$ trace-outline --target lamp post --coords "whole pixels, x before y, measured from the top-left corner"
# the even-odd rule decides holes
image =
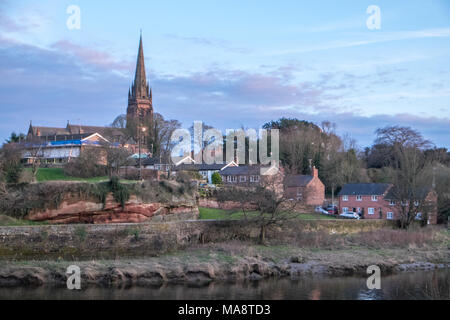
[[[146,129],[145,127],[140,127],[138,131],[138,139],[139,157],[139,180],[142,180],[142,169],[141,152],[141,132],[144,133],[145,133]]]

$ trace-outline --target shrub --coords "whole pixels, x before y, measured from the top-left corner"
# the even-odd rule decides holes
[[[212,176],[212,183],[215,185],[219,185],[223,183],[221,175],[217,172],[215,172]]]
[[[7,183],[19,183],[21,176],[23,168],[21,164],[19,163],[14,163],[16,164],[11,164],[6,168],[5,173],[5,178]]]
[[[20,162],[22,156],[21,151],[17,145],[13,144],[6,144],[0,151],[0,170],[1,175],[6,183],[13,184],[19,183],[21,175],[23,168]]]
[[[113,176],[110,181],[109,184],[110,189],[113,194],[114,199],[121,204],[122,209],[124,209],[125,205],[125,203],[129,200],[130,196],[130,191],[126,185],[121,184],[118,177],[117,176]]]
[[[72,159],[72,161],[66,164],[64,168],[65,174],[69,176],[81,178],[90,178],[99,177],[107,175],[107,169],[105,165],[100,164],[101,160],[101,156],[102,150],[99,148],[88,148],[81,153],[80,157]]]

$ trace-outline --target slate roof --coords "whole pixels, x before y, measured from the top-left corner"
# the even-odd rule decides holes
[[[313,180],[313,176],[309,175],[291,175],[286,178],[286,187],[303,187],[307,185],[308,185],[309,182]]]
[[[416,198],[419,199],[425,199],[432,189],[433,188],[427,187],[425,188],[421,188],[416,190]],[[396,188],[394,185],[388,192],[385,197],[385,199],[390,200],[396,200]]]
[[[343,187],[339,193],[339,196],[344,195],[383,195],[388,189],[391,185],[392,184],[384,183],[350,183],[352,184],[347,184]]]
[[[38,131],[40,135],[43,136],[66,135],[70,132],[67,132],[66,128],[46,127],[37,127],[33,126],[33,134],[36,135],[37,135]]]
[[[29,133],[31,133],[35,136],[38,136],[38,131],[40,137],[51,137],[54,139],[55,135],[60,137],[56,139],[66,140],[68,136],[80,135],[84,137],[97,133],[103,136],[111,136],[109,135],[118,136],[123,136],[124,134],[122,130],[117,128],[96,126],[84,126],[69,124],[64,128],[51,127],[37,126],[30,126]]]
[[[211,171],[220,170],[228,164],[181,164],[173,168],[174,171]]]
[[[260,166],[239,166],[237,167],[229,167],[225,169],[220,172],[221,175],[260,175]]]

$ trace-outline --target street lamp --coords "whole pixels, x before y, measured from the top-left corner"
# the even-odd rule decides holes
[[[141,132],[144,133],[146,132],[146,128],[144,127],[140,127],[138,131],[138,139],[139,157],[139,180],[142,180],[142,169],[141,152]]]

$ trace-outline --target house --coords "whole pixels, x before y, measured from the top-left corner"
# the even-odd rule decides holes
[[[318,175],[318,169],[314,167],[312,168],[313,174],[311,175],[290,175],[286,177],[285,184],[285,193],[288,198],[297,200],[298,202],[302,202],[307,205],[318,206],[323,205],[325,198],[325,186],[319,178]]]
[[[225,185],[232,185],[244,187],[257,186],[260,184],[261,178],[261,167],[254,165],[251,166],[245,165],[241,166],[231,166],[221,170],[220,175],[222,176],[222,180]]]
[[[142,166],[144,169],[148,169],[166,172],[169,172],[175,166],[172,164],[166,163],[157,158],[153,157],[149,157],[142,160]]]
[[[67,135],[60,134],[52,136],[37,136],[32,139],[28,139],[20,143],[24,150],[22,156],[22,162],[28,164],[33,164],[38,158],[41,163],[48,164],[60,164],[68,162],[73,158],[77,158],[87,148],[101,147],[105,144],[110,144],[108,140],[98,133],[79,133]]]
[[[221,173],[221,171],[225,170],[232,167],[237,167],[237,164],[233,161],[227,164],[207,164],[183,163],[175,166],[171,169],[175,172],[184,171],[198,172],[207,183],[212,183],[212,175],[217,172]]]
[[[430,208],[427,208],[428,212],[428,219],[427,224],[437,224],[437,194],[433,188],[429,187],[425,187],[417,190],[416,192],[415,199],[419,199],[412,205],[419,206],[422,201],[422,206],[426,206],[430,205]],[[384,198],[389,204],[389,208],[387,211],[387,219],[392,219],[396,220],[400,219],[400,214],[401,206],[409,207],[410,203],[400,203],[400,207],[396,200],[398,197],[398,191],[394,185],[388,192]],[[416,215],[416,220],[422,220],[422,213],[420,212]]]
[[[395,200],[395,188],[392,184],[384,183],[354,183],[344,185],[344,186],[339,193],[339,213],[356,212],[365,219],[381,219],[396,220],[400,219],[400,214],[398,204]],[[420,197],[426,201],[435,202],[437,201],[436,193],[431,188],[420,190]],[[428,223],[434,224],[437,223],[437,213],[432,211],[429,215],[429,219]]]

